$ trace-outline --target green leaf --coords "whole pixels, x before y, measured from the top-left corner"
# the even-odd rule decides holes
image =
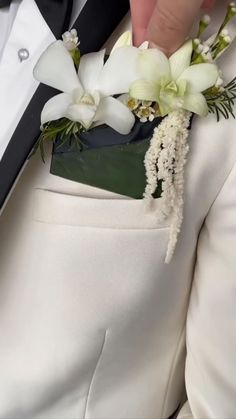
[[[75,65],[78,71],[78,69],[80,64],[81,54],[79,49],[77,48],[75,49],[72,51],[71,50],[71,55],[73,59]]]
[[[52,157],[51,168],[51,173],[53,174],[76,182],[85,184],[137,199],[142,199],[146,184],[146,177],[144,163],[144,158],[150,144],[150,139],[145,140],[145,141],[95,149],[86,149],[82,151],[77,151],[58,153],[54,153]],[[154,197],[157,198],[161,196],[161,184],[159,184]]]

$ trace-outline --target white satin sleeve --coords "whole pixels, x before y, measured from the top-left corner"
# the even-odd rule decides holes
[[[186,371],[186,386],[188,401],[179,414],[177,419],[231,419],[236,418],[236,165],[235,165],[211,208],[207,217],[199,238],[196,266],[188,313],[186,342],[187,346]]]

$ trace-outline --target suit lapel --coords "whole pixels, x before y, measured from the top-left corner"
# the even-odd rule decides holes
[[[73,27],[77,28],[78,35],[80,42],[80,48],[82,54],[100,50],[115,29],[127,13],[129,9],[129,0],[88,0]]]
[[[45,103],[53,94],[54,90],[42,85],[40,85],[29,104],[12,137],[0,163],[0,209],[1,209],[10,191],[36,140],[39,135],[40,117],[40,112]],[[56,37],[59,37],[69,23],[69,16],[71,12],[71,0],[65,0],[51,1],[47,0],[38,0],[37,4],[44,18],[50,27]]]
[[[59,38],[69,27],[72,10],[73,0],[35,0],[40,11],[45,20],[50,28],[54,34],[56,38]]]
[[[56,93],[55,90],[43,85],[40,85],[28,106],[11,139],[0,163],[0,209],[3,207],[4,203],[14,184],[26,160],[40,133],[39,129],[40,125],[40,114],[45,103]],[[109,0],[88,0],[79,17],[73,26],[77,29],[79,38],[81,42],[81,53],[86,53],[99,50],[128,11],[129,7],[129,0],[116,0],[116,3]],[[38,0],[37,4],[43,16],[53,32],[56,38],[59,38],[63,32],[69,28],[72,5],[72,0]]]

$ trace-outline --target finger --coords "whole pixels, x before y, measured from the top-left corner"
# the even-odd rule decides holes
[[[148,25],[150,21],[153,12],[156,5],[157,0],[145,0],[145,2],[141,0],[130,0],[131,7],[132,21],[133,28],[134,44],[137,46],[141,45],[143,42],[147,40],[146,34]]]
[[[180,47],[189,33],[195,18],[199,11],[202,4],[202,0],[157,0],[155,8],[149,24],[147,33],[149,41],[164,51],[168,56]]]

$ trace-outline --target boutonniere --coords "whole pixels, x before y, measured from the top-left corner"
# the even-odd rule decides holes
[[[188,141],[191,119],[194,114],[204,118],[210,113],[216,114],[216,119],[234,117],[234,106],[236,98],[236,80],[225,83],[223,75],[217,65],[217,60],[232,43],[227,27],[228,23],[236,14],[235,4],[231,2],[219,31],[208,39],[204,40],[205,31],[210,23],[210,17],[204,16],[201,20],[196,38],[189,40],[169,58],[157,49],[149,49],[147,41],[138,48],[132,45],[132,34],[128,31],[119,38],[108,57],[105,50],[80,56],[79,40],[75,29],[64,34],[62,38],[49,46],[40,58],[34,70],[34,75],[37,80],[61,91],[46,103],[41,114],[41,134],[36,146],[39,146],[44,160],[44,141],[53,141],[53,150],[51,173],[76,181],[103,188],[135,198],[144,198],[150,207],[154,198],[162,198],[160,212],[156,215],[160,219],[171,217],[170,239],[166,259],[166,263],[171,260],[176,244],[183,217],[184,169],[189,148]]]

